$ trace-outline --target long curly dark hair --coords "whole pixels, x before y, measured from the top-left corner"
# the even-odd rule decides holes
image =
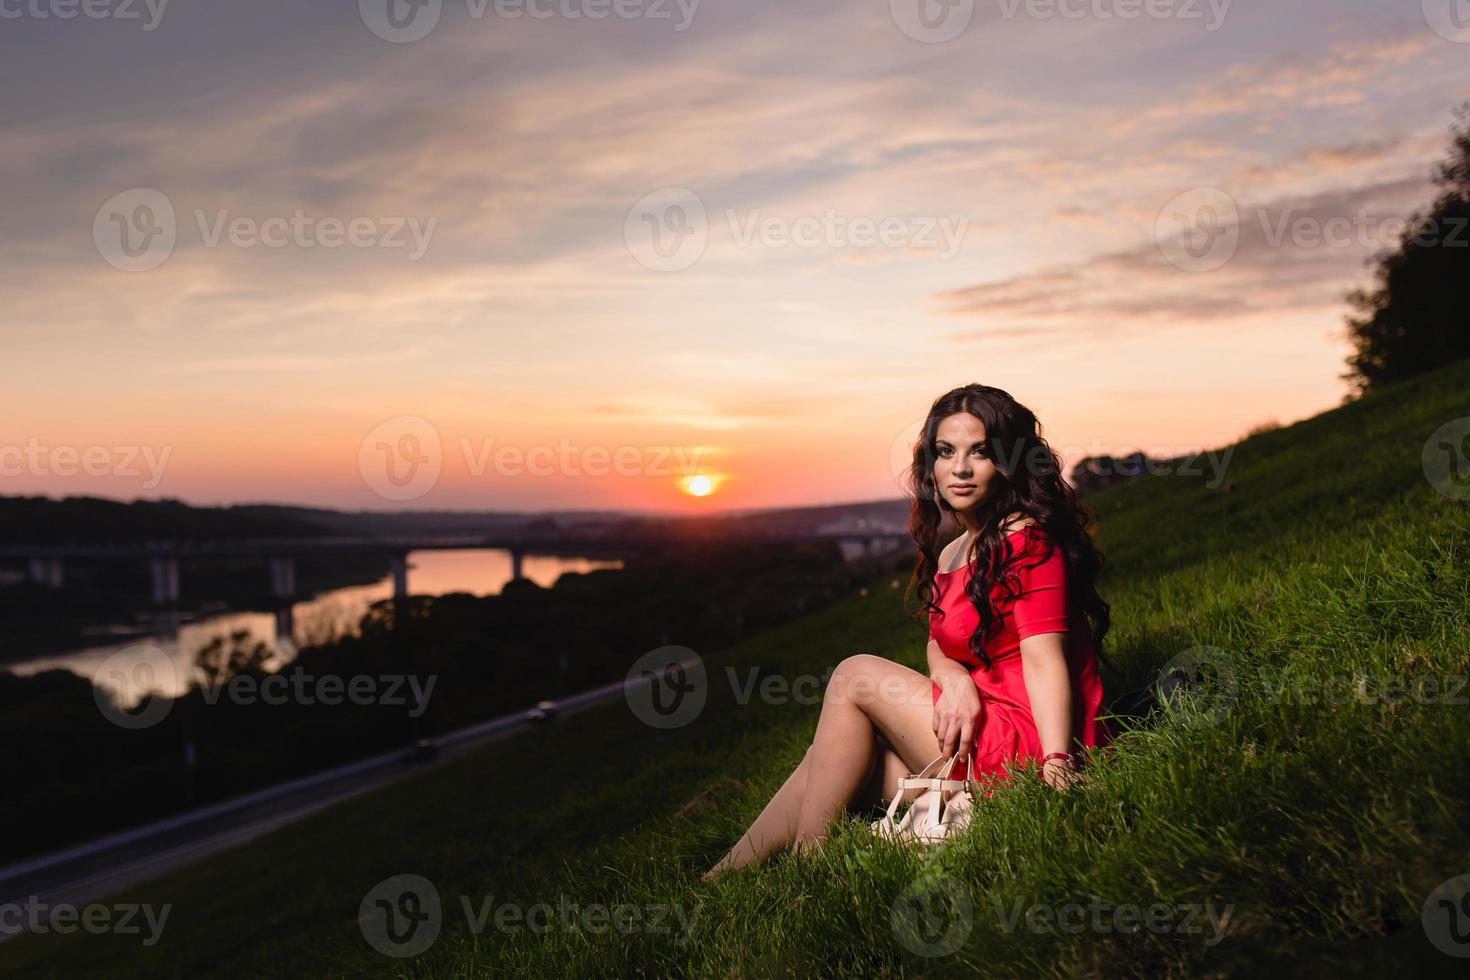
[[[947,392],[932,404],[915,445],[907,485],[913,501],[908,529],[917,544],[916,565],[906,596],[916,589],[923,605],[912,614],[917,618],[944,614],[937,601],[938,535],[943,514],[955,512],[935,485],[933,470],[938,454],[937,433],[941,420],[958,413],[968,413],[983,422],[990,456],[998,472],[988,496],[977,504],[975,516],[981,528],[965,558],[974,565],[965,592],[979,615],[979,623],[969,640],[969,650],[987,670],[992,664],[983,647],[996,619],[990,596],[997,582],[1009,601],[1019,594],[1020,557],[999,528],[1004,518],[1019,512],[1030,516],[1046,532],[1047,546],[1039,561],[1044,561],[1059,547],[1065,556],[1069,603],[1086,614],[1097,656],[1108,664],[1101,647],[1110,625],[1110,607],[1097,592],[1096,581],[1104,560],[1087,530],[1097,516],[1062,478],[1060,460],[1042,435],[1036,415],[1002,389],[971,383]]]

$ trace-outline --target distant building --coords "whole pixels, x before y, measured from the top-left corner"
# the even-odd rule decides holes
[[[1072,469],[1069,481],[1079,495],[1085,496],[1111,485],[1147,473],[1152,460],[1140,450],[1118,458],[1110,455],[1090,456],[1080,460]]]
[[[818,526],[814,529],[814,533],[826,535],[871,533],[878,534],[906,533],[907,525],[888,519],[873,517],[845,517]]]

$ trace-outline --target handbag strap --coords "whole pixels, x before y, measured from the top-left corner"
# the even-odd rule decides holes
[[[975,783],[972,779],[959,780],[931,778],[906,777],[900,780],[900,789],[907,789],[920,788],[937,790],[958,791],[965,789]]]
[[[901,777],[898,791],[894,795],[887,810],[887,820],[891,823],[895,818],[898,810],[908,790],[924,787],[927,783],[926,775],[934,765],[945,760],[945,756],[941,754],[923,767],[919,772]]]
[[[973,776],[970,758],[957,751],[948,761],[943,771],[946,775],[950,774],[955,764],[962,761],[965,766],[965,777],[961,780],[942,778],[932,781],[938,784],[935,788],[940,789],[938,802],[937,817],[940,821],[944,820],[949,801],[946,797],[944,791],[949,790],[956,793],[973,789],[978,791],[979,787]]]
[[[973,788],[978,789],[978,785],[970,774],[969,759],[957,752],[947,757],[942,754],[925,766],[916,774],[901,777],[898,791],[894,796],[887,811],[890,821],[894,818],[906,792],[912,789],[939,790],[941,808],[944,802],[943,791],[958,792]],[[951,771],[954,764],[962,760],[966,763],[966,778],[962,780],[949,779],[939,775],[925,776],[936,763],[943,762],[947,764],[940,771],[947,774]]]
[[[962,790],[972,785],[977,785],[973,775],[969,757],[957,751],[946,759],[942,756],[934,761],[944,760],[945,764],[940,771],[943,775],[937,774],[928,777],[924,775],[933,764],[932,762],[917,774],[902,777],[899,784],[901,789],[922,788],[956,791]],[[958,780],[948,777],[955,765],[961,762],[965,763],[965,777]]]

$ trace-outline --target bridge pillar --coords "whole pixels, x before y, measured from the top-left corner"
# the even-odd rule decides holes
[[[408,568],[407,553],[397,553],[390,556],[390,562],[394,586],[394,600],[401,600],[408,597]]]
[[[294,636],[294,604],[286,600],[278,606],[275,612],[276,641],[275,645],[277,652],[283,653],[289,656],[294,656],[295,651]]]
[[[270,559],[270,570],[273,595],[278,598],[287,599],[293,598],[296,594],[296,568],[295,559],[291,557],[278,557]]]
[[[29,577],[32,582],[54,589],[62,587],[63,581],[63,566],[61,558],[33,558],[28,559],[28,567]]]
[[[171,606],[154,611],[152,618],[152,629],[156,636],[165,640],[177,640],[180,626],[180,617],[177,608]]]
[[[158,557],[150,560],[152,591],[152,597],[155,605],[168,606],[176,604],[179,598],[179,574],[178,559],[171,557]]]
[[[523,565],[524,553],[521,549],[510,549],[512,571],[511,569],[511,578],[513,581],[523,578]]]

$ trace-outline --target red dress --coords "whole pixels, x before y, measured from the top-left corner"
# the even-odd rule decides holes
[[[1046,548],[1046,532],[1037,524],[1029,524],[1008,534],[1018,556],[1019,595],[1009,603],[998,583],[992,593],[996,616],[984,648],[992,664],[988,670],[968,651],[969,638],[978,625],[979,615],[964,592],[971,570],[970,566],[936,574],[937,601],[945,615],[930,614],[930,638],[937,641],[943,654],[967,667],[978,689],[982,708],[975,737],[973,769],[982,786],[1007,780],[1003,763],[1021,758],[1034,768],[1043,754],[1024,681],[1020,642],[1024,637],[1051,632],[1065,632],[1064,648],[1072,686],[1073,719],[1071,736],[1086,746],[1104,746],[1112,739],[1106,722],[1098,717],[1104,696],[1087,617],[1068,603],[1065,556],[1058,547],[1044,563],[1035,564]],[[941,694],[938,684],[931,681],[933,703]],[[963,767],[955,766],[954,775],[963,779]]]

